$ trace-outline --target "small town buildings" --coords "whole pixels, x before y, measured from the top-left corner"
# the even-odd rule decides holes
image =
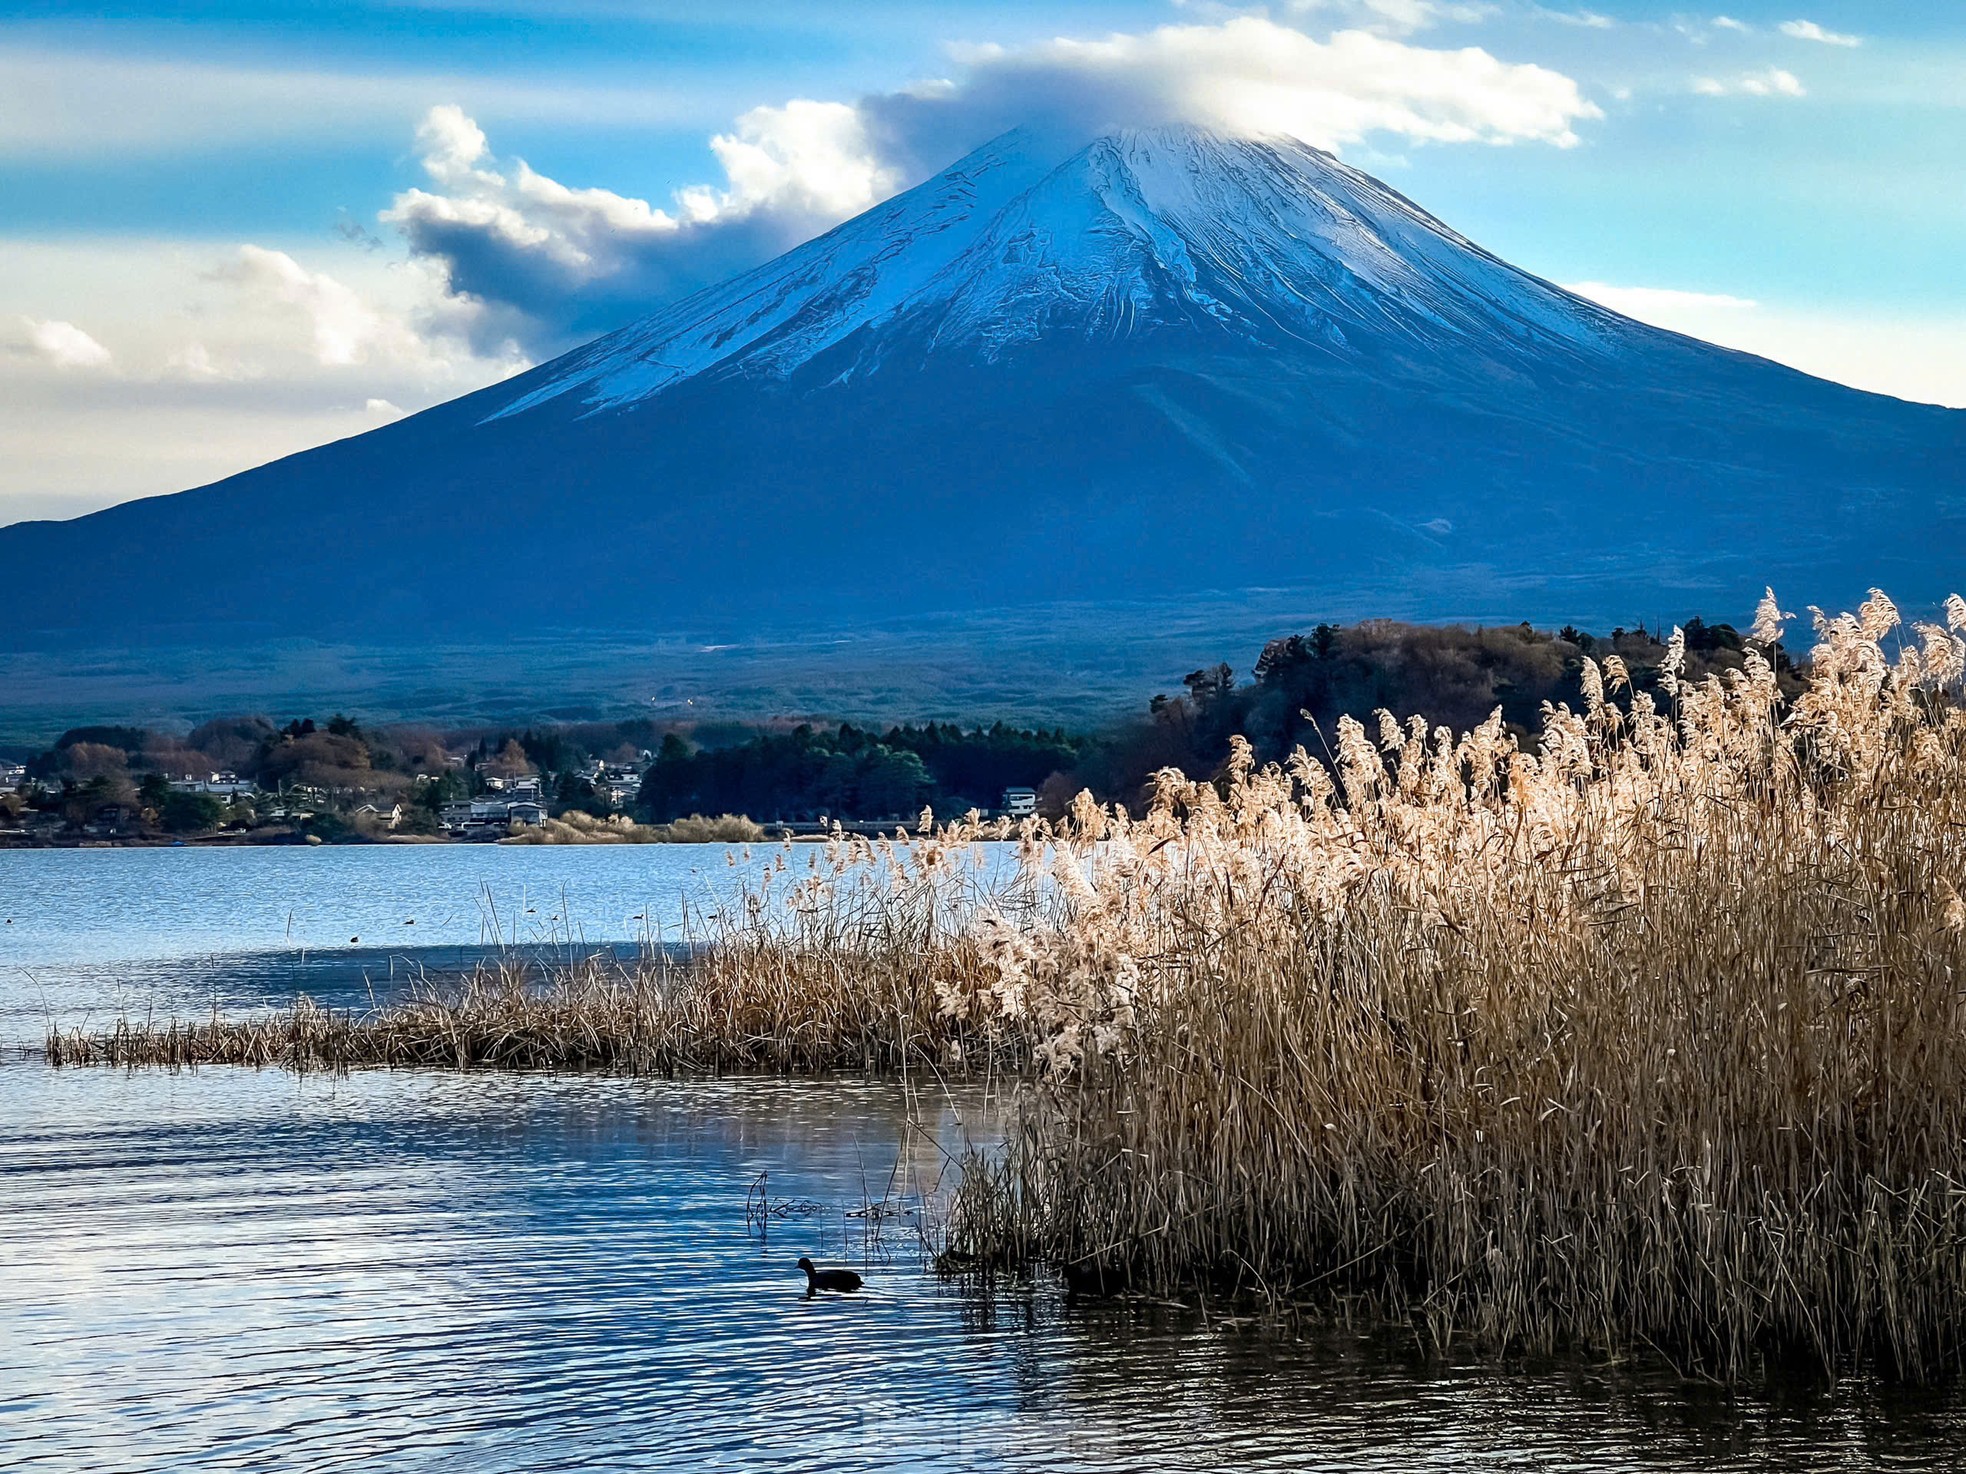
[[[257,791],[255,783],[250,780],[240,778],[236,773],[226,771],[212,773],[203,778],[193,778],[173,781],[170,787],[179,792],[200,793],[229,798],[254,795]]]
[[[1031,817],[1036,814],[1038,796],[1036,790],[1026,787],[1011,787],[1004,790],[1002,806],[1004,812],[1008,817],[1015,818]]]
[[[389,829],[394,830],[402,820],[401,804],[386,800],[371,800],[358,805],[353,812],[354,818],[380,824]]]
[[[544,803],[532,800],[515,800],[504,794],[487,794],[472,799],[444,805],[440,812],[440,822],[445,829],[453,833],[499,829],[513,824],[542,825],[550,813]]]
[[[577,770],[578,777],[592,788],[596,796],[606,800],[613,808],[626,808],[639,798],[646,761],[641,767],[631,763],[612,763],[594,758]]]
[[[10,820],[4,814],[0,814],[0,839],[14,842],[47,843],[56,841],[67,827],[66,821],[61,814],[50,811],[28,810]]]
[[[108,803],[97,808],[82,826],[83,834],[93,837],[110,837],[125,833],[131,829],[137,817],[136,813],[130,806],[119,803]]]

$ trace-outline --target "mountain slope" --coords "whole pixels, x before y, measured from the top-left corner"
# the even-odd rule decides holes
[[[688,631],[719,640],[844,629],[869,619],[1073,605],[1110,606],[1113,638],[1144,639],[1142,604],[1252,587],[1301,587],[1306,618],[1362,606],[1400,615],[1604,619],[1745,607],[1769,579],[1791,600],[1843,601],[1880,581],[1908,602],[1935,598],[1962,580],[1953,553],[1966,533],[1966,415],[1863,394],[1629,321],[1506,265],[1376,181],[1300,144],[1159,128],[1060,151],[1019,132],[789,254],[506,383],[385,428],[180,495],[126,505],[73,522],[0,528],[0,623],[18,641],[236,640],[290,635],[389,643],[555,629]]]

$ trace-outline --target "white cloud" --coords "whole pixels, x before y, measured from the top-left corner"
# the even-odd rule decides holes
[[[1088,128],[1190,120],[1236,132],[1285,133],[1336,151],[1381,134],[1404,143],[1577,144],[1576,124],[1602,116],[1570,77],[1538,65],[1505,63],[1481,48],[1440,49],[1417,46],[1361,30],[1341,31],[1323,41],[1255,15],[1212,26],[1167,26],[1139,35],[1116,35],[1096,40],[1058,39],[1020,48],[976,47],[960,53],[969,74],[944,94],[923,99],[923,113],[938,107],[1011,126],[1034,116],[1056,118]]]
[[[1293,14],[1328,16],[1344,24],[1391,35],[1404,36],[1444,23],[1475,24],[1497,15],[1499,6],[1479,0],[1290,0],[1286,8]]]
[[[1966,319],[1937,317],[1917,320],[1856,309],[1808,309],[1755,301],[1728,294],[1583,282],[1567,288],[1637,320],[1779,362],[1822,378],[1913,401],[1966,408]]]
[[[401,418],[406,412],[402,408],[386,398],[370,397],[364,401],[364,410],[370,414],[389,419]]]
[[[1757,308],[1757,301],[1736,296],[1659,288],[1619,286],[1593,281],[1565,284],[1565,289],[1626,315],[1659,325],[1670,325],[1661,320],[1716,311],[1738,312]]]
[[[430,269],[350,247],[252,246],[216,241],[11,237],[4,246],[8,269],[0,278],[0,510],[0,523],[28,515],[72,515],[137,496],[182,490],[322,442],[376,427],[381,417],[365,405],[372,397],[413,411],[500,379],[524,361],[476,354],[453,325],[458,309]],[[79,318],[116,346],[113,364],[78,373],[36,346],[27,326]],[[42,332],[43,341],[76,350],[74,340]]]
[[[111,352],[94,338],[71,322],[59,320],[45,320],[23,317],[21,321],[26,331],[26,347],[35,355],[62,370],[108,369],[114,361]]]
[[[221,362],[203,342],[194,339],[167,354],[164,365],[164,375],[190,382],[221,382],[254,377],[254,371],[250,366]]]
[[[893,194],[902,181],[897,170],[881,161],[859,109],[841,103],[794,100],[780,107],[758,107],[742,115],[732,133],[713,136],[710,145],[729,181],[728,189],[687,188],[676,196],[692,220],[700,222],[765,208],[807,213],[820,218],[845,218]]]
[[[1806,88],[1794,74],[1781,68],[1771,67],[1761,71],[1740,74],[1729,78],[1697,77],[1691,83],[1693,91],[1706,96],[1801,97],[1806,95]]]
[[[1532,7],[1531,12],[1536,18],[1587,29],[1606,30],[1615,28],[1618,23],[1613,17],[1589,10],[1565,11],[1537,5]]]
[[[1854,48],[1863,45],[1861,36],[1828,30],[1814,21],[1797,19],[1785,22],[1778,27],[1781,33],[1792,38],[1845,48]]]
[[[1741,35],[1753,33],[1755,27],[1734,17],[1725,14],[1707,18],[1681,15],[1672,18],[1667,24],[1671,30],[1696,46],[1705,46],[1714,40],[1716,33],[1723,32]]]
[[[571,187],[534,170],[522,160],[499,161],[476,123],[454,104],[430,109],[417,133],[419,157],[433,187],[401,192],[380,219],[401,231],[416,259],[429,265],[445,284],[482,350],[503,335],[544,353],[633,319],[662,302],[778,251],[876,202],[898,186],[898,176],[873,156],[859,112],[844,104],[795,101],[782,107],[754,109],[709,144],[725,171],[724,186],[695,185],[676,191],[673,210],[602,188]]]
[[[427,355],[427,344],[402,321],[385,315],[345,285],[324,273],[310,272],[287,253],[249,244],[239,247],[235,259],[216,268],[213,278],[235,285],[263,311],[289,310],[299,316],[309,329],[316,361],[324,367],[359,365],[377,357],[405,360]]]
[[[361,73],[258,66],[0,42],[0,157],[148,157],[234,144],[261,148],[298,139],[389,141],[437,97],[456,97],[481,114],[507,121],[534,120],[675,126],[701,114],[684,87],[607,87],[579,77],[563,82],[394,70]]]

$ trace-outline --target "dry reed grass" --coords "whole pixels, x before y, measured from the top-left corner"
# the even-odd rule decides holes
[[[1348,1303],[1411,1319],[1431,1337],[1530,1350],[1654,1346],[1688,1369],[1732,1378],[1765,1352],[1800,1350],[1832,1370],[1868,1360],[1923,1378],[1958,1366],[1966,1315],[1966,718],[1950,700],[1966,667],[1966,602],[1890,653],[1899,618],[1880,594],[1855,615],[1818,619],[1809,690],[1785,706],[1759,653],[1726,680],[1668,684],[1670,711],[1640,693],[1618,704],[1619,666],[1584,665],[1582,710],[1548,709],[1538,752],[1520,751],[1498,718],[1463,736],[1379,714],[1377,740],[1346,720],[1326,757],[1258,768],[1244,744],[1212,784],[1165,773],[1150,812],[1136,819],[1081,798],[1067,821],[1018,829],[1016,874],[993,879],[976,841],[1005,834],[970,819],[899,842],[836,839],[799,868],[788,845],[764,879],[701,935],[687,968],[572,971],[543,991],[479,980],[459,998],[341,1025],[309,1011],[274,1024],[49,1041],[55,1060],[588,1065],[649,1070],[1030,1069],[1028,1106],[1004,1153],[966,1175],[950,1242],[969,1262],[1044,1257],[1093,1282],[1238,1291],[1284,1306]],[[1755,633],[1780,637],[1772,596]]]
[[[623,814],[598,817],[574,809],[557,818],[549,818],[539,825],[514,825],[501,843],[524,845],[685,843],[754,843],[764,839],[764,829],[746,816],[726,814],[711,817],[695,814],[662,824],[642,824]]]
[[[518,963],[487,964],[461,977],[414,988],[406,999],[368,1010],[334,1010],[303,996],[280,1013],[161,1021],[122,1019],[104,1029],[51,1029],[43,1053],[50,1065],[191,1068],[209,1065],[277,1066],[301,1071],[421,1067],[614,1072],[675,1077],[751,1073],[899,1072],[961,1052],[960,1028],[937,1011],[952,972],[980,961],[947,948],[913,957],[845,953],[827,959],[809,952],[792,965],[776,950],[728,947],[681,960],[619,961],[604,952],[540,970]],[[1007,1037],[971,1046],[969,1059],[1006,1073],[1019,1073],[1029,1061]]]
[[[1527,1349],[1657,1347],[1682,1366],[1732,1378],[1765,1351],[1802,1352],[1831,1370],[1870,1359],[1917,1378],[1958,1366],[1966,1322],[1966,866],[1966,717],[1944,699],[1966,668],[1966,603],[1889,656],[1898,615],[1879,594],[1858,615],[1818,620],[1811,686],[1786,712],[1758,654],[1737,678],[1673,690],[1675,711],[1606,699],[1623,672],[1585,666],[1583,711],[1547,710],[1539,754],[1518,751],[1494,722],[1463,738],[1381,715],[1377,744],[1351,721],[1337,732],[1331,772],[1300,754],[1287,768],[1256,769],[1242,747],[1216,785],[1165,775],[1153,812],[1136,822],[1086,807],[1042,863],[1056,888],[1058,914],[1040,927],[986,924],[993,1019],[1036,1034],[1046,1074],[1003,1172],[975,1176],[972,1252],[1036,1254],[1155,1290],[1199,1283],[1256,1292],[1281,1305],[1351,1296],[1422,1324],[1431,1337]],[[1771,595],[1759,633],[1778,632]]]

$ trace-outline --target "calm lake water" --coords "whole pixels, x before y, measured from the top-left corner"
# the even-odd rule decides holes
[[[613,944],[627,951],[681,939],[688,915],[714,910],[742,874],[757,874],[778,852],[765,845],[748,861],[741,846],[566,846],[433,845],[0,851],[0,1042],[43,1036],[50,1015],[68,1024],[132,1015],[234,1010],[287,1002],[298,990],[342,1006],[385,995],[422,969],[452,969],[504,948],[554,954]]]
[[[1514,1368],[1423,1359],[1395,1340],[1228,1329],[1176,1308],[1068,1305],[1048,1283],[981,1291],[939,1281],[924,1268],[914,1226],[949,1184],[945,1155],[991,1130],[998,1102],[913,1097],[898,1083],[745,1081],[683,1083],[406,1072],[299,1078],[276,1071],[52,1071],[21,1055],[47,1011],[258,1007],[324,981],[345,989],[485,944],[482,898],[565,932],[520,940],[632,944],[691,900],[711,905],[731,874],[720,849],[472,849],[0,852],[0,1014],[9,1033],[0,1068],[0,1470],[1120,1469],[1501,1470],[1938,1470],[1960,1468],[1966,1413],[1958,1393],[1905,1393],[1859,1380],[1830,1390],[1722,1395],[1640,1367]],[[853,1299],[804,1300],[799,1254],[860,1267],[869,1289]],[[761,1235],[746,1200],[760,1176],[778,1212]],[[368,939],[415,916],[419,946]]]

